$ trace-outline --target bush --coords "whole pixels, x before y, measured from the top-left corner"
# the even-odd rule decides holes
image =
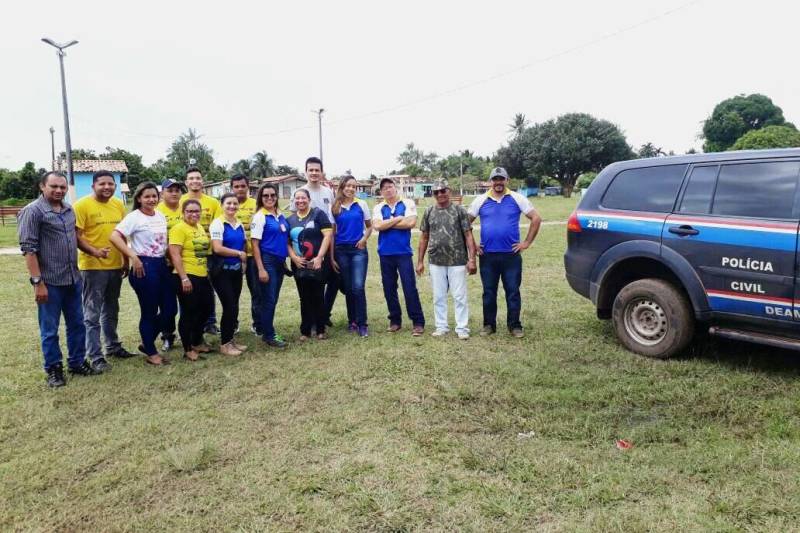
[[[800,147],[800,132],[791,127],[785,126],[767,126],[761,129],[749,131],[743,135],[732,145],[731,150],[754,150],[776,148],[781,148]]]

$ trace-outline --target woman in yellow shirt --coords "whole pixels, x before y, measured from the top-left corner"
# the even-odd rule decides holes
[[[207,261],[210,251],[210,240],[205,230],[199,223],[201,212],[200,202],[193,199],[187,199],[182,206],[183,221],[175,225],[169,232],[169,254],[177,276],[177,293],[181,306],[181,310],[178,329],[184,349],[184,357],[194,362],[204,353],[211,351],[210,347],[204,343],[203,336],[204,325],[214,305],[212,288],[208,278]]]

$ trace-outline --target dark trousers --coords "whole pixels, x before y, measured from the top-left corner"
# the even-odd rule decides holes
[[[177,305],[172,277],[166,262],[165,258],[139,256],[144,268],[144,276],[139,278],[131,271],[129,278],[130,284],[136,294],[140,307],[140,313],[139,330],[143,348],[147,355],[156,355],[158,352],[155,346],[155,341],[159,332],[170,331],[170,324],[173,332]]]
[[[269,341],[274,339],[276,335],[274,327],[274,316],[284,277],[285,259],[278,256],[262,252],[262,264],[269,277],[268,283],[258,283],[261,291],[260,308],[259,316],[260,332],[264,341]]]
[[[522,277],[522,258],[519,254],[511,253],[484,253],[480,258],[480,274],[483,287],[483,326],[491,326],[496,329],[497,301],[497,293],[500,280],[502,280],[507,306],[507,325],[509,329],[521,328],[520,316],[521,308],[521,300],[520,289]]]
[[[193,291],[187,294],[182,292],[180,280],[176,274],[174,278],[176,284],[178,297],[181,308],[181,312],[178,324],[178,330],[185,351],[190,351],[193,347],[203,344],[203,332],[205,324],[214,305],[213,291],[208,278],[191,275],[187,276],[192,283]]]
[[[251,303],[250,307],[252,324],[257,334],[261,335],[261,329],[260,320],[262,291],[258,279],[258,270],[256,266],[254,257],[248,255],[246,266],[245,279],[251,299]]]
[[[330,319],[337,295],[342,283],[341,277],[331,267],[326,275],[323,301],[324,299],[324,304],[325,318],[326,322]]]
[[[311,335],[312,328],[316,329],[317,334],[325,333],[326,323],[327,318],[324,303],[324,281],[305,278],[298,278],[295,272],[295,279],[300,300],[301,321],[300,330],[301,334],[307,336]]]
[[[367,327],[367,304],[365,290],[368,262],[368,253],[366,249],[360,249],[353,245],[336,245],[336,257],[340,270],[340,276],[346,298],[348,324],[354,323],[360,327]]]
[[[47,302],[38,304],[38,319],[45,370],[62,363],[62,353],[59,341],[59,323],[62,313],[65,320],[68,352],[68,366],[73,367],[78,367],[82,365],[85,359],[85,341],[86,333],[82,308],[82,284],[80,280],[71,285],[59,286],[46,284],[48,295]]]
[[[213,287],[217,294],[222,306],[221,329],[221,344],[226,344],[232,341],[238,321],[239,309],[239,300],[242,288],[242,281],[243,275],[241,270],[235,270],[223,269],[213,276]]]
[[[388,318],[391,324],[402,325],[402,310],[399,302],[398,291],[398,273],[405,298],[407,313],[414,326],[424,326],[425,321],[416,285],[415,273],[411,255],[389,255],[380,257],[381,275],[384,293],[389,313]]]

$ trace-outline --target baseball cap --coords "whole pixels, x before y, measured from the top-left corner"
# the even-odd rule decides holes
[[[173,179],[170,178],[163,180],[161,185],[162,191],[167,189],[170,187],[177,185],[181,190],[185,191],[186,187],[183,182]]]
[[[381,179],[379,183],[379,189],[387,182],[394,184],[395,184],[394,180],[393,179],[388,177],[385,177]]]
[[[496,177],[501,177],[505,179],[509,179],[508,173],[506,171],[503,167],[495,167],[491,172],[489,178],[490,180]]]
[[[442,190],[449,189],[449,184],[446,178],[437,178],[433,183],[433,185],[431,191],[437,191]]]

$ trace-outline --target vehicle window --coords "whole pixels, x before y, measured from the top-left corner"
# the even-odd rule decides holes
[[[710,211],[711,203],[719,167],[713,166],[696,167],[692,169],[688,184],[684,193],[680,207],[678,211],[687,213],[708,214]]]
[[[617,174],[606,192],[601,204],[606,208],[667,213],[671,211],[684,176],[686,165],[667,165],[662,166],[625,170]]]
[[[720,215],[767,218],[791,218],[800,171],[800,162],[771,162],[761,163],[722,165],[713,202],[712,213]]]

